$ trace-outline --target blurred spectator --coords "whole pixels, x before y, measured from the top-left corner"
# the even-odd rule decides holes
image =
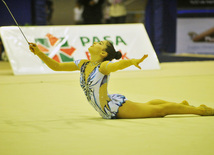
[[[111,23],[110,10],[111,3],[108,2],[108,0],[105,4],[104,9],[104,23],[106,24],[110,24]]]
[[[0,39],[0,60],[7,61],[8,61],[8,58],[5,51],[4,52],[4,48],[1,38]]]
[[[46,0],[46,9],[47,23],[48,25],[52,25],[52,17],[54,9],[53,6],[53,1],[51,0]]]
[[[0,60],[2,60],[3,47],[3,44],[0,37]]]
[[[83,20],[82,16],[84,8],[83,5],[81,5],[77,0],[76,5],[74,9],[74,18],[75,24],[80,25],[78,24],[83,24]]]
[[[126,18],[127,14],[126,5],[127,5],[134,1],[135,0],[108,0],[111,5],[110,8],[110,13],[111,23],[115,24],[120,23],[124,23],[126,22]]]
[[[79,0],[78,3],[84,6],[83,16],[82,14],[83,19],[83,23],[86,24],[100,24],[102,23],[103,15],[102,10],[102,6],[104,2],[104,0]]]

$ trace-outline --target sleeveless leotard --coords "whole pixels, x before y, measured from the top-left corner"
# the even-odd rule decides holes
[[[108,82],[110,75],[106,75],[102,74],[99,70],[100,64],[96,67],[94,69],[90,74],[86,80],[85,79],[85,69],[89,61],[88,62],[84,62],[80,69],[80,84],[86,96],[88,101],[103,118],[110,119],[116,118],[117,113],[119,108],[126,100],[125,96],[118,94],[112,94],[110,95],[107,93],[109,100],[108,100],[104,103],[100,101],[100,94],[101,96],[100,88],[101,88],[103,84],[108,84]],[[77,66],[79,65],[80,61],[81,60],[78,60],[74,61]]]

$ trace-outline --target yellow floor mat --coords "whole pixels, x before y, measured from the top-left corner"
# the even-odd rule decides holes
[[[171,115],[164,118],[109,120],[102,119],[99,115],[88,103],[79,85],[79,73],[46,75],[34,75],[14,76],[8,62],[0,62],[0,155],[101,155],[109,155],[107,154],[123,155],[212,155],[214,151],[214,117],[203,117],[195,115]],[[161,70],[142,71],[121,71],[111,74],[109,85],[109,93],[120,93],[126,96],[130,100],[141,102],[146,102],[152,99],[162,99],[177,102],[187,99],[191,105],[198,106],[203,103],[214,108],[214,61],[206,61],[204,62],[161,63]]]

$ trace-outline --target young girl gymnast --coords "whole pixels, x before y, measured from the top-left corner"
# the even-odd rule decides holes
[[[138,65],[141,63],[149,56],[145,54],[142,58],[138,59],[119,60],[119,61],[113,63],[111,60],[121,58],[121,52],[116,52],[113,46],[110,42],[105,40],[106,41],[96,42],[88,48],[91,56],[91,60],[86,60],[84,59],[66,63],[59,63],[45,55],[43,52],[41,52],[35,43],[30,43],[29,47],[32,52],[36,55],[50,68],[55,71],[73,71],[80,70],[80,84],[86,96],[88,101],[103,118],[108,119],[117,119],[142,118],[163,117],[167,115],[174,114],[194,114],[204,116],[214,116],[214,109],[208,107],[204,105],[197,107],[190,106],[187,101],[183,101],[179,103],[170,102],[158,99],[152,100],[146,103],[139,103],[133,102],[129,100],[124,96],[119,94],[108,94],[107,89],[108,81],[110,73],[119,70],[121,70],[130,66],[133,65],[140,69],[142,68]]]

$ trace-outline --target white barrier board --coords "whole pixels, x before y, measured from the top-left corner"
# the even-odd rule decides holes
[[[29,42],[35,42],[39,47],[41,51],[45,53],[50,57],[57,61],[62,63],[76,60],[81,59],[90,59],[90,56],[88,52],[88,48],[94,43],[92,42],[98,42],[104,40],[109,40],[113,43],[116,50],[122,52],[122,59],[141,58],[144,54],[148,54],[149,56],[141,66],[144,70],[160,69],[159,62],[156,54],[152,46],[143,24],[121,24],[119,25],[89,25],[75,26],[49,26],[21,27]],[[50,69],[36,56],[30,52],[28,45],[26,41],[18,28],[19,27],[1,27],[1,36],[14,73],[15,75],[32,74],[40,74],[57,73]],[[135,70],[138,68],[131,66],[124,70]]]

